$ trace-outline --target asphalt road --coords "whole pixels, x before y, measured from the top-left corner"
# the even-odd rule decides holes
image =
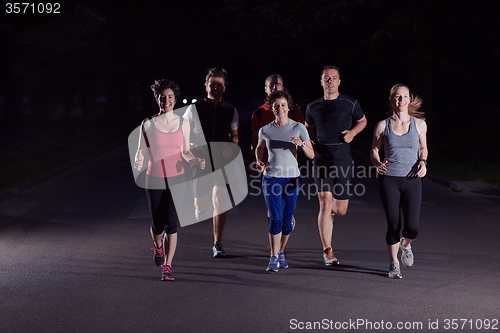
[[[160,269],[153,264],[149,229],[150,222],[144,191],[134,185],[125,146],[38,185],[23,196],[0,204],[0,332],[286,332],[291,331],[398,332],[488,331],[500,328],[500,244],[500,197],[455,192],[425,179],[420,234],[413,244],[415,267],[402,269],[403,280],[391,280],[386,277],[389,263],[385,243],[385,220],[377,189],[377,179],[371,178],[359,179],[358,194],[351,201],[348,215],[336,219],[334,239],[335,252],[341,263],[338,267],[324,267],[316,222],[318,207],[317,198],[301,194],[295,216],[298,224],[291,236],[287,253],[290,267],[275,273],[265,272],[269,252],[265,203],[255,188],[251,188],[249,196],[228,214],[224,244],[228,257],[221,259],[211,258],[211,222],[206,221],[179,229],[179,242],[173,268],[176,281],[160,282]]]

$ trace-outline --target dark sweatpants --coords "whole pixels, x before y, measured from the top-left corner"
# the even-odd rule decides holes
[[[422,190],[421,178],[410,179],[403,177],[397,177],[382,175],[379,179],[379,190],[387,220],[388,226],[386,237],[386,244],[393,245],[400,241],[400,233],[403,226],[402,236],[411,239],[415,239],[418,234],[418,229],[421,206]]]
[[[176,193],[174,194],[170,191],[169,184],[176,184],[181,183],[184,179],[184,175],[183,174],[174,177],[170,177],[170,179],[154,177],[147,175],[147,183],[146,194],[152,218],[152,228],[153,234],[158,235],[162,234],[164,232],[167,234],[173,234],[177,232],[178,215],[177,213],[172,195],[176,195],[182,197],[184,193],[178,189]]]

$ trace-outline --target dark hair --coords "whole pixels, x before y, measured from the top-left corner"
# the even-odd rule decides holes
[[[340,71],[338,67],[331,65],[326,65],[328,66],[324,66],[321,72],[321,75],[319,76],[322,76],[325,70],[330,69],[332,69],[337,70],[337,71],[339,75],[339,79],[340,77]]]
[[[281,76],[278,74],[272,74],[268,76],[265,80],[265,87],[267,84],[268,80],[275,79],[280,79],[283,85],[283,80]]]
[[[408,111],[409,115],[413,116],[416,118],[425,119],[424,114],[425,116],[425,113],[420,111],[419,110],[422,104],[422,99],[419,97],[412,94],[409,87],[406,85],[402,83],[398,83],[393,86],[390,90],[390,95],[388,96],[392,97],[395,93],[398,88],[403,87],[407,88],[410,92],[410,102],[408,106]],[[389,115],[391,115],[395,112],[392,108],[392,103],[390,106],[391,108],[389,112],[388,111]]]
[[[276,99],[283,98],[287,100],[288,105],[290,112],[293,112],[295,108],[295,104],[292,97],[287,89],[285,88],[284,90],[280,91],[276,90],[271,93],[266,99],[266,103],[270,106],[271,110],[274,103]]]
[[[162,92],[166,89],[171,89],[173,92],[176,100],[177,102],[181,92],[180,87],[177,85],[172,81],[168,79],[162,79],[160,80],[155,80],[154,84],[150,86],[153,91],[156,100],[157,99],[158,99]]]
[[[208,72],[205,78],[205,84],[208,83],[209,78],[214,77],[220,77],[224,79],[224,86],[227,87],[228,83],[228,77],[227,72],[226,70],[219,67],[212,67]]]

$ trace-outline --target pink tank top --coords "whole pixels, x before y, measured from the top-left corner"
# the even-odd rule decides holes
[[[150,158],[148,165],[147,174],[154,177],[163,177],[163,178],[176,176],[184,173],[181,152],[183,141],[182,122],[183,118],[181,116],[179,123],[179,127],[175,132],[167,133],[162,132],[156,129],[154,125],[154,119],[150,118],[151,127],[146,133],[149,144],[149,150]]]

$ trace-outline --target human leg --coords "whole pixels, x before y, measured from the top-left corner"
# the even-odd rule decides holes
[[[389,252],[389,258],[391,262],[394,261],[398,261],[398,255],[400,243],[399,242],[391,245],[387,244],[388,254]]]
[[[172,265],[173,259],[175,254],[178,241],[177,227],[178,217],[173,199],[169,190],[170,195],[170,199],[167,206],[168,208],[168,223],[165,228],[165,240],[164,245],[165,257],[164,264],[160,267],[162,267],[162,276],[161,280],[165,281],[174,280],[172,269]]]
[[[155,245],[150,249],[154,251],[154,261],[157,266],[164,264],[164,246],[163,242],[165,225],[167,220],[167,210],[164,204],[166,201],[164,195],[165,189],[154,189],[146,188],[146,195],[151,215],[151,219],[152,223],[150,229],[150,234]],[[149,187],[150,182],[153,181],[150,176],[147,176],[147,183]]]
[[[287,268],[288,266],[284,258],[284,250],[288,241],[290,232],[286,235],[283,234],[283,227],[285,204],[285,190],[287,179],[283,178],[268,177],[264,175],[262,179],[262,185],[263,193],[269,216],[269,224],[268,228],[270,248],[270,257],[268,266],[265,270],[272,272],[277,272],[279,267]]]
[[[288,263],[286,259],[286,252],[285,252],[287,244],[289,239],[289,235],[283,235],[281,236],[280,249],[278,253],[278,259],[279,267],[286,268],[290,267],[289,266]]]
[[[263,193],[269,215],[269,222],[268,229],[270,244],[271,254],[277,255],[280,248],[283,222],[283,212],[285,203],[283,193],[284,191],[282,182],[280,178],[270,177],[264,175],[262,179],[262,185]]]
[[[402,234],[405,240],[404,241],[403,246],[407,246],[417,237],[421,208],[422,186],[420,177],[412,180],[405,179],[404,183],[404,187],[402,192],[401,203],[404,219],[404,226]]]
[[[322,243],[323,249],[323,256],[324,262],[326,266],[336,265],[340,264],[338,260],[335,256],[331,245],[334,226],[333,218],[331,213],[332,209],[332,204],[333,200],[331,192],[319,192],[318,196],[320,203],[320,211],[318,215],[318,226],[320,237]]]
[[[331,247],[332,241],[332,237],[334,226],[331,216],[331,212],[333,207],[333,200],[332,193],[328,191],[329,192],[319,192],[318,197],[320,208],[318,216],[318,228],[321,242],[324,249]]]
[[[336,215],[342,216],[346,214],[348,209],[349,199],[343,200],[341,200],[333,198],[332,203],[332,210],[335,214]]]
[[[161,281],[167,281],[174,280],[172,269],[172,264],[173,258],[175,254],[178,240],[178,236],[177,232],[169,234],[167,231],[165,238],[164,246],[166,255],[165,256],[164,264],[160,266],[162,267],[162,272]]]
[[[286,254],[285,252],[289,239],[291,233],[294,228],[294,224],[293,220],[294,218],[293,214],[296,207],[299,190],[299,183],[298,178],[287,178],[283,179],[282,204],[282,224],[281,228],[282,232],[280,243],[279,252],[278,251],[279,259],[279,263],[280,267],[287,268],[288,264],[286,261]]]
[[[396,177],[384,176],[380,176],[379,181],[379,187],[380,195],[386,216],[387,224],[386,240],[390,263],[388,277],[394,279],[398,279],[402,278],[398,259],[399,245],[400,247],[399,236],[401,227],[400,214],[400,188],[399,184],[401,180]]]
[[[205,175],[205,177],[195,178],[192,180],[192,184],[194,199],[194,208],[195,217],[197,221],[202,221],[212,217],[211,211],[208,207],[210,200],[213,187],[213,183],[210,183],[210,179],[207,179]]]
[[[228,194],[226,187],[220,186],[214,186],[213,190],[213,194],[212,198],[214,207],[213,220],[213,226],[214,242],[220,241],[221,243],[226,221],[226,212],[225,208]]]
[[[165,264],[171,266],[174,255],[176,249],[178,236],[177,235],[177,228],[178,216],[176,211],[174,202],[170,192],[169,190],[170,196],[168,203],[168,223],[165,228],[165,240],[164,245],[166,257],[165,255]]]
[[[294,227],[292,223],[294,211],[296,207],[299,190],[299,182],[298,178],[282,178],[282,188],[283,188],[281,196],[282,198],[282,229],[283,235],[290,235]]]
[[[153,232],[152,227],[150,227],[150,233],[153,241],[156,248],[159,248],[163,246],[163,242],[164,232],[160,233],[161,234],[157,235]]]
[[[323,254],[325,265],[329,266],[333,264],[338,264],[338,260],[334,256],[332,247],[331,247],[334,228],[333,215],[345,215],[348,209],[349,197],[349,187],[353,169],[352,159],[350,153],[350,145],[324,146],[319,145],[318,153],[315,158],[314,171],[315,182],[318,188],[318,197],[320,204],[320,212],[318,218],[318,227],[323,248]]]
[[[400,200],[401,196],[400,185],[401,180],[400,177],[380,176],[379,181],[379,187],[380,195],[386,217],[387,222],[386,243],[389,245],[393,245],[399,243],[401,226],[400,212],[401,210]]]
[[[283,236],[281,232],[280,233],[273,235],[274,234],[269,234],[270,250],[270,254],[273,255],[278,255],[279,252],[281,247],[282,236]]]
[[[400,241],[401,257],[401,261],[405,267],[412,267],[414,262],[414,257],[411,244],[418,234],[418,229],[421,204],[421,197],[422,191],[420,178],[414,179],[406,179],[404,183],[404,189],[402,195],[402,208],[404,219],[404,223],[403,236]]]
[[[342,216],[347,213],[350,196],[352,195],[351,191],[353,172],[354,174],[354,164],[351,155],[350,145],[346,144],[342,145],[336,146],[330,148],[330,153],[332,157],[332,172],[335,171],[334,174],[331,192],[333,193],[332,211],[337,215]]]
[[[175,233],[166,235],[165,250],[166,255],[164,264],[170,266],[172,266],[173,257],[174,257],[176,249],[178,237],[177,232]]]
[[[213,216],[213,228],[214,242],[221,242],[222,240],[224,229],[225,227],[227,214],[224,212]]]
[[[194,198],[194,203],[195,209],[200,210],[198,211],[203,211],[206,209],[207,209],[210,197],[210,193],[198,198]]]
[[[282,233],[280,232],[277,234],[273,234],[269,233],[270,251],[270,257],[268,265],[266,269],[267,271],[276,272],[277,272],[280,265],[279,259],[280,249],[282,237]]]

